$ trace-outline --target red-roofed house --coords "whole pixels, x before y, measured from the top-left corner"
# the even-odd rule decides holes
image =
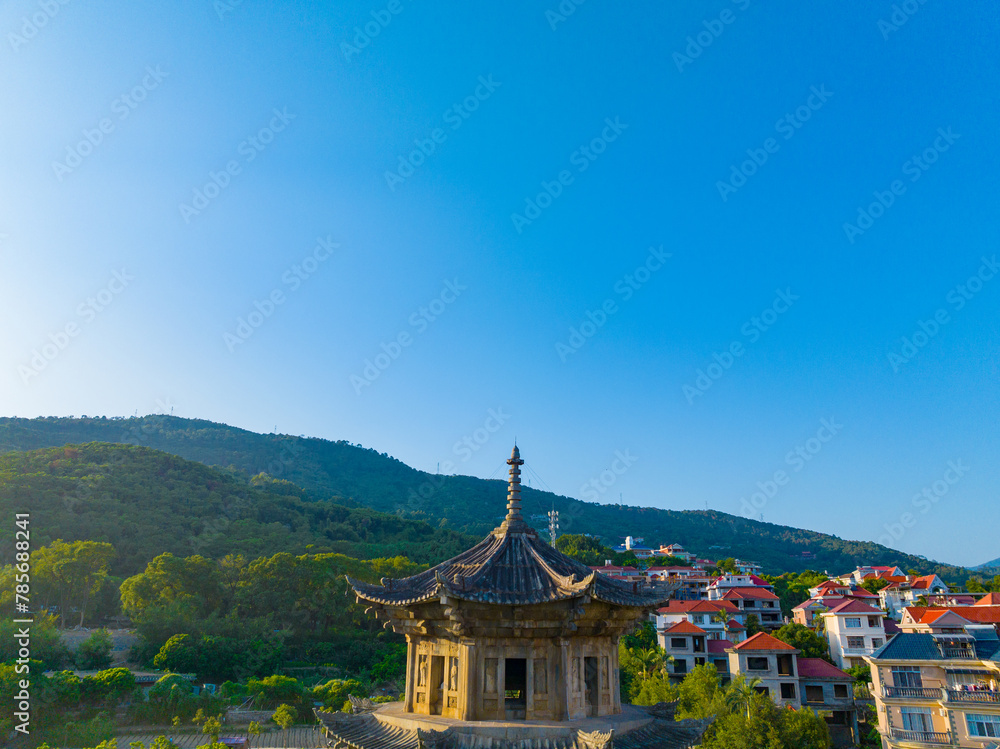
[[[857,740],[858,731],[853,689],[853,678],[824,660],[798,657],[800,651],[768,634],[761,632],[728,649],[730,675],[742,674],[748,678],[759,678],[760,682],[756,689],[769,695],[778,705],[796,708],[806,706],[829,713],[827,720],[836,735],[836,727],[840,725],[842,731],[850,731],[852,740]]]
[[[681,679],[693,670],[694,666],[707,664],[708,652],[707,644],[708,638],[708,632],[700,627],[685,620],[671,625],[660,633],[660,641],[669,656],[673,657],[671,675]]]
[[[753,587],[754,588],[730,588],[721,596],[721,600],[728,601],[736,604],[745,617],[751,614],[756,616],[761,626],[766,629],[776,629],[784,624],[780,607],[780,600],[774,593],[766,589]]]
[[[1000,606],[1000,592],[989,592],[973,604],[979,606]]]
[[[864,656],[869,655],[884,644],[886,640],[884,625],[885,612],[857,600],[847,600],[820,614],[824,621],[831,657],[841,668],[849,668],[854,665],[864,663]]]
[[[653,617],[658,634],[661,646],[666,647],[663,633],[674,624],[684,620],[704,629],[710,639],[731,639],[734,635],[742,640],[742,635],[731,630],[726,621],[737,617],[742,618],[740,610],[734,603],[726,601],[687,601],[671,600],[666,606],[659,609]]]
[[[913,605],[921,595],[928,598],[950,594],[949,588],[936,574],[925,576],[911,576],[905,577],[901,580],[894,580],[887,586],[879,591],[880,604],[891,617],[899,619],[904,608]]]
[[[900,626],[905,632],[920,631],[927,632],[927,627],[920,625],[928,625],[936,621],[942,612],[951,612],[966,620],[976,627],[992,626],[1000,635],[1000,605],[992,605],[985,604],[979,605],[944,607],[908,607],[904,610]]]

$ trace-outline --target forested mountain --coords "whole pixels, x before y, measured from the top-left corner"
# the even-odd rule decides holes
[[[306,499],[303,490],[286,481],[263,476],[249,478],[232,471],[215,468],[147,447],[92,442],[86,444],[0,454],[0,514],[11,519],[15,513],[30,513],[31,546],[36,549],[57,539],[111,542],[117,552],[109,571],[114,575],[130,575],[141,571],[152,558],[166,551],[180,557],[196,555],[217,559],[233,552],[251,558],[279,553],[339,553],[360,559],[404,555],[418,563],[438,562],[460,552],[479,539],[458,532],[431,527],[426,523],[359,507],[345,507],[330,501]],[[0,531],[3,562],[10,562],[14,527],[12,522]]]
[[[0,451],[25,450],[95,441],[124,443],[152,448],[211,465],[227,468],[246,479],[263,472],[302,488],[303,493],[294,497],[304,514],[307,501],[334,500],[340,505],[360,506],[481,536],[505,513],[506,482],[463,476],[439,476],[418,471],[385,454],[346,442],[270,434],[259,434],[212,422],[158,415],[135,418],[0,418]],[[626,535],[641,535],[651,543],[678,543],[706,558],[739,557],[760,561],[769,574],[813,568],[841,574],[861,563],[893,564],[926,572],[936,572],[951,581],[965,580],[969,573],[966,569],[935,563],[872,543],[848,541],[833,536],[744,518],[714,511],[680,511],[589,503],[525,487],[522,497],[526,515],[545,512],[554,506],[559,512],[564,532],[598,534],[613,543]],[[263,553],[278,551],[246,535],[242,536]]]

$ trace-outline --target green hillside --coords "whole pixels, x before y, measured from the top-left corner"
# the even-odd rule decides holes
[[[418,471],[385,454],[346,442],[255,433],[212,422],[165,416],[149,416],[129,419],[79,418],[0,419],[0,450],[26,450],[89,441],[122,442],[162,450],[191,460],[228,468],[246,478],[264,472],[302,487],[308,500],[325,500],[336,497],[339,504],[357,505],[481,536],[503,515],[506,499],[504,481],[461,476],[439,476]],[[744,518],[713,511],[677,511],[617,505],[598,505],[525,487],[523,494],[525,514],[542,514],[554,506],[560,513],[564,532],[597,534],[612,542],[626,535],[642,535],[648,543],[679,543],[708,559],[735,556],[759,561],[768,573],[817,569],[841,574],[861,563],[892,564],[938,574],[950,581],[964,580],[970,574],[963,568],[940,564],[869,542],[847,541],[834,536]]]
[[[110,572],[116,575],[135,574],[156,556],[167,551],[181,558],[196,554],[215,559],[234,552],[252,558],[279,553],[339,553],[361,559],[404,555],[416,562],[437,562],[456,554],[478,540],[468,535],[360,507],[346,507],[327,500],[307,500],[303,491],[289,482],[260,476],[253,479],[146,447],[91,442],[86,444],[0,454],[0,513],[11,519],[14,513],[30,513],[31,544],[36,549],[56,539],[106,541],[114,545],[117,555]],[[14,525],[0,528],[0,547],[5,562],[11,559]]]

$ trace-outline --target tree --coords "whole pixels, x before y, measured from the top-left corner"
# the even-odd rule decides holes
[[[890,581],[883,578],[878,578],[874,577],[863,581],[860,586],[872,594],[876,594],[881,590],[889,585]]]
[[[247,733],[250,738],[251,744],[252,744],[254,738],[259,737],[262,732],[262,728],[259,722],[255,721],[251,721],[247,729]]]
[[[820,636],[806,626],[793,622],[784,625],[773,634],[776,638],[802,651],[799,657],[810,658],[822,658],[831,662],[828,643],[826,638]]]
[[[111,665],[113,644],[111,636],[107,629],[102,628],[93,632],[90,636],[79,645],[74,657],[77,668],[81,670],[98,670],[106,668]]]
[[[678,687],[672,684],[669,676],[664,670],[640,681],[639,691],[632,704],[639,705],[653,705],[663,702],[673,702],[678,698],[679,692]]]
[[[165,643],[154,658],[153,662],[156,667],[182,673],[196,673],[199,669],[199,660],[200,654],[195,646],[194,639],[188,634],[175,634]]]
[[[339,709],[348,699],[349,694],[361,698],[368,696],[368,691],[362,683],[355,679],[333,679],[324,684],[313,686],[312,694],[313,698],[321,702],[325,708]]]
[[[114,705],[136,693],[138,689],[135,677],[129,669],[123,667],[119,667],[98,672],[93,676],[86,677],[81,681],[84,694],[90,698],[108,705]]]
[[[748,638],[757,633],[763,631],[759,619],[755,613],[747,615],[745,624],[746,630],[746,634]]]
[[[741,673],[730,685],[725,694],[725,701],[732,711],[745,714],[749,720],[751,715],[754,702],[760,695],[757,690],[761,682],[760,678],[756,677],[748,678]]]
[[[202,733],[207,735],[210,737],[213,744],[218,742],[219,735],[222,729],[222,725],[219,717],[208,717],[204,722],[202,726]]]
[[[76,603],[80,612],[79,626],[83,626],[90,597],[100,589],[103,579],[107,574],[109,564],[115,555],[114,547],[109,543],[89,541],[76,541],[68,543],[58,539],[49,545],[38,548],[31,555],[35,583],[44,601],[53,598],[59,601],[60,622],[63,627],[67,626],[66,616],[72,603]]]
[[[297,714],[294,708],[286,704],[281,704],[275,711],[272,716],[272,720],[283,730],[283,744],[287,747],[287,729],[296,721]]]
[[[689,718],[699,719],[724,713],[726,709],[721,682],[716,667],[710,663],[696,667],[686,675],[679,687],[677,718],[681,720]]]

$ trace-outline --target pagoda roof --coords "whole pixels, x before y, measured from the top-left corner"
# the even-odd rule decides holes
[[[416,575],[398,580],[383,578],[379,586],[347,578],[359,599],[390,607],[405,607],[444,597],[482,603],[504,605],[526,605],[554,602],[585,596],[618,606],[646,608],[661,605],[669,598],[669,594],[641,590],[637,584],[611,578],[560,552],[542,540],[520,515],[520,457],[516,446],[508,463],[512,465],[507,517],[503,523],[481,542],[455,557]]]

